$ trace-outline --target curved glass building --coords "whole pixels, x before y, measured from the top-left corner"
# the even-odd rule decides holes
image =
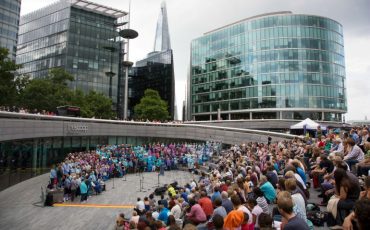
[[[346,98],[344,54],[342,25],[331,19],[318,16],[295,14],[288,12],[278,12],[251,17],[206,33],[201,37],[191,41],[191,67],[189,83],[188,102],[190,119],[197,120],[212,120],[221,119],[225,120],[248,119],[299,119],[310,118],[315,120],[342,121],[342,114],[347,112]]]

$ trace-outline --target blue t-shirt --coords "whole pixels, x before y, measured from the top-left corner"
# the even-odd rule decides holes
[[[85,182],[82,182],[80,185],[80,193],[82,194],[86,194],[88,190],[87,188],[87,184],[86,186]]]
[[[259,188],[263,191],[264,195],[267,199],[267,200],[271,202],[275,200],[276,196],[276,192],[274,188],[271,183],[267,181],[268,182],[266,182]]]
[[[221,198],[221,195],[219,191],[216,192],[215,191],[211,198],[212,202],[213,202],[218,198],[222,199]]]
[[[169,210],[167,208],[163,208],[159,214],[158,219],[159,220],[163,221],[166,225],[167,223],[167,222],[169,214]]]
[[[296,168],[297,172],[302,179],[305,184],[306,184],[306,176],[302,168],[298,167]]]
[[[181,195],[182,198],[187,202],[188,202],[188,194],[185,192],[184,191]]]

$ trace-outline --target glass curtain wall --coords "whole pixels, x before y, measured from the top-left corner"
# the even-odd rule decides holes
[[[0,47],[7,48],[9,51],[9,58],[15,61],[17,47],[18,31],[20,12],[21,0],[0,0]]]
[[[114,39],[118,38],[118,33],[115,28],[114,24],[116,19],[111,17],[106,16],[71,7],[71,12],[68,44],[67,57],[67,64],[66,69],[75,76],[75,80],[72,84],[73,88],[82,90],[86,92],[93,90],[103,93],[107,96],[109,95],[110,79],[106,76],[106,72],[112,72],[116,74],[112,77],[112,98],[115,107],[117,102],[118,71],[120,44]]]
[[[260,17],[244,21],[207,33],[203,36],[192,41],[191,49],[191,108],[193,117],[197,120],[209,117],[208,114],[215,114],[220,109],[222,113],[229,115],[227,119],[236,118],[283,118],[296,119],[302,115],[313,118],[340,122],[342,113],[347,111],[346,99],[345,70],[342,26],[338,22],[324,17],[303,15],[283,14]],[[271,114],[271,109],[286,114]],[[303,111],[299,116],[292,111]],[[249,111],[257,114],[250,116]],[[326,112],[324,117],[322,112]]]
[[[144,95],[145,89],[153,89],[158,91],[161,98],[167,102],[168,106],[168,110],[170,115],[173,120],[174,118],[175,85],[173,58],[173,54],[172,50],[165,50],[167,51],[155,52],[150,53],[146,59],[138,61],[135,67],[131,69],[129,83],[129,89],[130,87],[129,95],[130,99],[129,103],[130,117],[134,116],[133,112],[134,106],[140,102],[140,100]]]
[[[17,56],[16,63],[22,65],[22,67],[18,72],[21,74],[26,74],[32,78],[43,77],[47,75],[50,68],[60,67],[64,67],[66,59],[65,59],[68,35],[70,8],[68,4],[64,4],[64,2],[58,2],[42,10],[34,11],[36,12],[21,17],[19,31],[19,36],[17,50]]]

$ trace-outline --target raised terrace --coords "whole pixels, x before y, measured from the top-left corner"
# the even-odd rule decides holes
[[[61,137],[80,137],[91,136],[150,137],[171,138],[179,140],[212,141],[217,141],[226,144],[236,144],[253,141],[262,142],[267,142],[267,136],[271,136],[274,140],[293,139],[295,135],[256,130],[226,127],[219,127],[203,124],[162,123],[122,121],[96,119],[76,118],[40,115],[5,112],[0,112],[0,142],[15,140],[38,138]],[[108,143],[111,144],[120,144],[118,143]]]

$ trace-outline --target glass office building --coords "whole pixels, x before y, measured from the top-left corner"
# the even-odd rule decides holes
[[[140,102],[140,100],[144,95],[145,89],[153,89],[157,91],[161,97],[161,99],[166,101],[168,105],[168,110],[172,121],[174,118],[174,104],[175,96],[174,77],[173,54],[172,50],[168,50],[160,52],[154,52],[149,54],[147,58],[136,62],[136,66],[132,68],[132,71],[130,72],[129,85],[129,117],[132,117],[134,114],[134,106]]]
[[[315,120],[342,121],[342,115],[347,112],[346,95],[344,54],[342,25],[331,19],[318,16],[295,14],[288,12],[278,12],[251,17],[206,33],[201,37],[191,41],[191,68],[189,81],[190,87],[188,94],[188,109],[191,120],[212,120],[221,119],[225,120],[248,119],[299,119],[310,118]]]
[[[172,121],[175,117],[175,79],[174,75],[173,52],[171,48],[166,6],[163,2],[157,24],[154,46],[154,51],[148,54],[147,58],[144,59],[137,62],[135,66],[130,72],[129,85],[129,104],[128,108],[129,112],[129,117],[134,117],[134,108],[136,104],[140,103],[140,99],[144,96],[145,89],[153,89],[158,91],[161,99],[166,101],[168,105],[168,111]]]
[[[117,109],[117,104],[123,100],[119,97],[124,93],[119,93],[122,88],[118,82],[122,81],[123,74],[120,70],[120,64],[122,49],[123,45],[118,35],[117,24],[125,19],[126,12],[114,9],[87,1],[83,0],[62,0],[51,5],[21,17],[20,24],[17,57],[17,63],[23,65],[18,73],[27,75],[33,78],[45,77],[50,69],[57,67],[63,68],[74,76],[74,81],[70,83],[70,87],[74,89],[80,89],[86,93],[91,90],[101,92],[112,99],[114,109]]]
[[[12,60],[16,60],[16,54],[18,34],[18,30],[20,15],[21,0],[0,0],[0,47],[7,48],[9,51],[9,56]]]

